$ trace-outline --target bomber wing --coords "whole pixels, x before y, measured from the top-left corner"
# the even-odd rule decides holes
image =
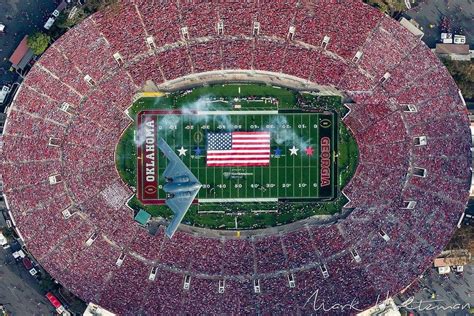
[[[174,215],[165,232],[167,236],[171,239],[188,210],[199,190],[200,189],[195,190],[190,192],[190,196],[176,196],[165,201],[166,205],[173,211]]]
[[[168,160],[168,164],[163,174],[164,178],[172,178],[186,176],[188,177],[190,182],[195,182],[199,183],[198,179],[194,175],[170,147],[162,137],[158,142],[158,146],[160,150],[164,153]]]
[[[165,233],[169,238],[172,238],[179,225],[187,212],[194,199],[199,191],[199,187],[198,189],[194,189],[187,192],[179,193],[170,198],[166,199],[165,204],[173,211],[174,215],[166,230]],[[171,178],[187,176],[190,182],[200,183],[198,180],[169,146],[163,138],[159,139],[158,146],[160,149],[168,159],[168,164],[163,174],[164,178]]]

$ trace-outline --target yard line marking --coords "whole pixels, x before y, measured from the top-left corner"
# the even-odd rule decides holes
[[[303,181],[303,168],[300,168],[300,181],[299,183],[303,183],[301,181]],[[301,152],[301,157],[300,155],[301,164],[303,164],[303,155],[304,157],[303,150],[304,150],[302,147]],[[299,115],[300,121],[300,125],[303,125],[303,116],[301,115]],[[304,197],[302,195],[304,191],[303,188],[300,188],[300,197]],[[299,137],[303,137],[300,135],[303,133],[298,133],[300,134]],[[297,130],[301,131],[301,129],[299,129]]]
[[[309,171],[308,178],[308,193],[307,191],[308,197],[311,196],[311,182],[312,164],[312,156],[308,156],[308,167]],[[309,132],[308,134],[309,142],[309,146],[311,146],[311,131],[313,127],[311,120],[311,118],[313,117],[309,116],[308,121],[308,128]]]
[[[262,185],[265,186],[264,181],[264,172],[261,170],[260,169],[261,181]],[[259,116],[260,124],[260,130],[263,126],[263,116],[261,115]],[[271,196],[270,191],[271,193],[271,188],[268,189],[270,189],[268,195]],[[262,190],[261,189],[262,195],[263,196],[264,191]],[[270,170],[270,175],[271,173],[271,168]]]
[[[218,168],[214,168],[213,173],[213,182],[215,185],[216,181],[216,169]],[[212,128],[214,131],[215,127],[215,120],[216,116],[213,116],[212,124]],[[221,171],[221,183],[222,181],[223,171],[222,173]],[[206,151],[206,161],[207,159],[207,149]],[[206,136],[207,138],[207,133]],[[207,142],[207,139],[206,140]]]
[[[260,111],[197,111],[196,113],[199,115],[211,115],[215,116],[222,115],[242,115],[246,116],[251,115],[260,115],[262,114],[267,115],[274,114],[278,114],[278,111],[264,110]]]
[[[205,203],[214,203],[233,202],[276,202],[279,200],[276,198],[221,198],[219,199],[200,199],[200,202]]]
[[[293,180],[293,185],[292,183],[293,189],[293,197],[295,194],[295,174],[296,173],[292,172]],[[291,115],[291,119],[293,124],[291,125],[294,130],[295,127],[295,116],[293,115]],[[295,158],[292,158],[293,171],[295,170]],[[296,139],[293,139],[293,141],[294,143]]]
[[[277,161],[277,171],[276,169],[277,175],[277,186],[278,184],[277,193],[277,197],[280,197],[281,196],[280,191],[280,186],[279,175],[280,165],[280,161],[281,157],[277,159],[275,158]]]

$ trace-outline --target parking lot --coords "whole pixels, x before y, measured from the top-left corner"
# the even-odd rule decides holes
[[[417,315],[429,316],[444,315],[454,316],[469,315],[469,307],[474,307],[474,267],[471,265],[466,265],[462,274],[458,274],[453,272],[445,275],[439,275],[436,269],[431,268],[424,274],[424,278],[420,280],[420,289],[417,293],[408,295],[398,295],[396,300],[397,306],[403,306],[408,303],[411,308],[409,310],[413,312]]]
[[[406,12],[408,16],[416,20],[420,25],[425,33],[423,40],[429,47],[434,48],[440,37],[440,22],[443,15],[447,16],[451,20],[453,28],[462,28],[464,34],[467,38],[467,42],[470,43],[470,49],[474,48],[474,0],[428,0],[421,3],[416,7]]]
[[[20,262],[16,262],[12,256],[10,251],[0,248],[0,305],[4,305],[5,309],[14,315],[51,315],[54,311],[54,309],[45,297],[41,295],[38,288],[38,284],[23,266]]]

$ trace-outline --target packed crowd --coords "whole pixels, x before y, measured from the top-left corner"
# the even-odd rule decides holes
[[[373,304],[378,296],[397,293],[422,272],[447,241],[467,201],[470,178],[470,132],[460,96],[452,78],[427,47],[394,21],[358,0],[317,2],[277,1],[252,4],[245,2],[198,3],[168,1],[158,6],[141,0],[95,14],[54,43],[28,74],[10,111],[3,138],[0,171],[9,208],[28,249],[52,276],[84,300],[96,302],[121,314],[214,313],[237,311],[253,313],[283,313],[312,310],[311,296],[318,292],[318,302],[347,304],[356,298],[361,309]],[[346,104],[351,112],[343,119],[358,141],[360,152],[359,165],[355,175],[343,192],[350,202],[344,207],[353,209],[349,216],[324,226],[308,224],[288,232],[248,237],[209,237],[178,231],[172,240],[164,238],[162,228],[154,237],[134,223],[131,210],[122,204],[133,192],[122,184],[113,164],[116,141],[130,121],[124,112],[136,92],[149,80],[157,84],[193,73],[223,69],[263,70],[292,75],[343,90],[354,102]],[[403,209],[406,201],[417,201],[414,209]],[[425,135],[427,143],[419,146],[414,139]],[[260,33],[254,34],[254,22],[260,22]],[[287,37],[290,26],[294,26],[294,39]],[[156,269],[155,281],[148,280],[152,269]],[[114,60],[116,52],[124,59],[124,64]],[[156,48],[145,42],[152,35]],[[92,235],[97,237],[89,246],[85,243]],[[189,34],[183,38],[182,27],[187,27]],[[321,44],[326,35],[329,39],[324,49]],[[67,209],[73,215],[66,218],[62,212]],[[223,31],[218,32],[218,22],[223,23]],[[119,257],[125,259],[121,265],[116,264]],[[188,279],[190,289],[182,289]]]

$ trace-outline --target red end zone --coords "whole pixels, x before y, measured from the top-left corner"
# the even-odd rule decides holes
[[[160,153],[157,143],[158,140],[157,115],[176,114],[181,114],[181,110],[146,110],[141,112],[137,116],[137,134],[136,136],[141,142],[137,148],[137,197],[144,205],[160,205],[165,204],[165,199],[158,199],[159,182],[158,165],[158,157]],[[196,199],[193,203],[197,203]]]
[[[159,149],[157,148],[156,116],[151,115],[147,116],[146,110],[138,114],[137,121],[137,130],[136,138],[141,140],[142,143],[140,143],[137,149],[137,195],[139,200],[144,204],[164,204],[164,200],[157,199],[158,191],[158,174],[157,174]]]

